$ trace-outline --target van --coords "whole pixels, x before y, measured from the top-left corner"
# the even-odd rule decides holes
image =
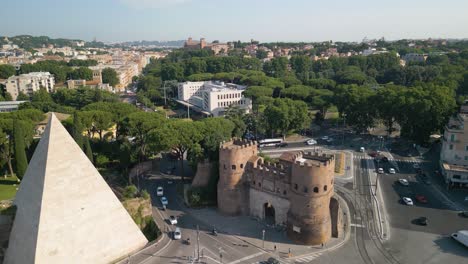
[[[157,195],[158,196],[163,196],[163,187],[159,186],[158,188],[157,186],[157,193],[156,191]]]

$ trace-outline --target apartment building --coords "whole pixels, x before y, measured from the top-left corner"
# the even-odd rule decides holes
[[[440,162],[441,172],[444,177],[446,182],[449,187],[468,187],[468,101],[465,101],[464,105],[462,105],[459,112],[455,116],[451,117],[447,125],[446,124],[442,143],[442,147],[440,157]]]
[[[205,82],[189,82],[179,83],[178,88],[178,99],[189,103],[198,107],[204,111],[210,112],[213,116],[222,116],[228,107],[235,106],[245,110],[247,113],[251,111],[252,107],[252,103],[250,99],[243,96],[246,86],[239,85],[217,81],[207,81]]]
[[[49,93],[54,91],[55,82],[54,80],[54,76],[48,72],[33,72],[26,74],[22,74],[18,76],[13,76],[7,79],[6,84],[6,91],[10,93],[14,101],[21,92],[29,96],[31,96],[34,92],[38,91],[41,87],[45,88]]]

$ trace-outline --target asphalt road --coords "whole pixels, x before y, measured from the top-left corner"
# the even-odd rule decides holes
[[[165,220],[170,229],[169,235],[172,240],[165,248],[146,261],[144,263],[188,263],[190,258],[195,258],[198,254],[198,250],[206,263],[245,263],[249,261],[253,262],[257,259],[266,260],[267,256],[264,251],[249,245],[234,236],[220,233],[215,237],[212,233],[212,227],[204,223],[199,221],[190,215],[185,213],[183,203],[178,199],[176,187],[180,182],[175,179],[171,185],[167,180],[149,180],[142,182],[142,186],[150,192],[153,204],[156,208],[157,212],[156,216]],[[168,200],[168,205],[166,210],[162,210],[162,205],[160,201],[160,197],[156,197],[156,190],[157,186],[163,186],[165,194]],[[171,231],[175,230],[176,226],[181,229],[182,236],[182,240],[174,240]],[[175,226],[169,224],[168,220],[171,215],[178,217],[178,222]],[[197,245],[197,225],[199,232],[199,248]],[[190,238],[190,245],[184,242],[188,238]]]

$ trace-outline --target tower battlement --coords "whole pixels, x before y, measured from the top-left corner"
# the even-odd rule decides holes
[[[241,139],[234,138],[229,141],[225,141],[220,144],[220,150],[224,150],[243,149],[255,147],[256,149],[257,145],[257,143],[256,141],[252,141],[243,139]]]

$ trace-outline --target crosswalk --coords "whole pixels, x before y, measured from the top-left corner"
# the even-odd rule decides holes
[[[296,258],[288,259],[276,258],[279,262],[281,264],[291,264],[304,263],[308,263],[318,258],[324,253],[320,252],[317,252],[319,253],[315,253],[309,254],[306,256]],[[259,261],[250,263],[251,264],[265,264],[268,262],[266,261]]]
[[[307,256],[298,258],[293,260],[293,263],[307,263],[321,256],[323,254],[321,253],[315,253],[311,254]]]
[[[418,163],[420,162],[414,159],[398,159],[390,158],[388,159],[391,163],[392,161],[399,162],[414,163]],[[353,155],[353,159],[356,160],[374,160],[375,158],[365,155],[355,155],[357,154]]]

